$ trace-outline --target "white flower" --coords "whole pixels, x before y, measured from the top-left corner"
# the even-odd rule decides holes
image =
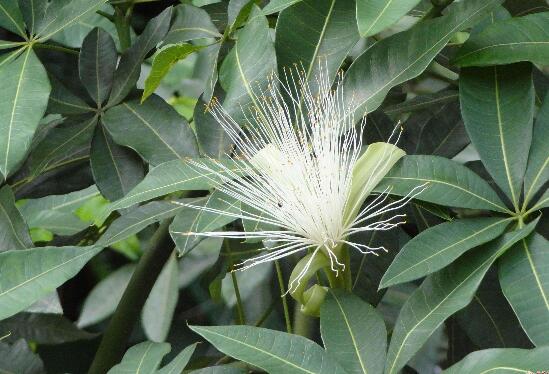
[[[385,190],[365,207],[360,209],[367,196],[404,152],[392,144],[374,143],[361,157],[363,122],[355,129],[353,110],[345,105],[339,80],[336,89],[332,90],[325,73],[316,78],[317,93],[313,94],[301,73],[287,75],[285,84],[273,77],[267,89],[254,96],[255,109],[245,114],[245,124],[236,123],[218,103],[214,103],[212,113],[235,145],[235,153],[229,156],[239,160],[247,176],[242,177],[221,165],[221,173],[198,161],[192,163],[203,175],[215,175],[211,180],[217,189],[243,203],[240,215],[192,205],[188,206],[270,225],[275,228],[256,232],[226,231],[181,233],[187,235],[233,238],[262,238],[267,252],[241,262],[237,267],[242,270],[264,262],[276,260],[300,252],[312,251],[313,255],[290,288],[297,286],[317,253],[321,251],[330,259],[332,271],[345,268],[334,252],[335,248],[345,244],[365,254],[387,249],[380,247],[373,247],[350,241],[349,236],[362,231],[387,230],[403,223],[404,214],[386,215],[400,208],[421,191],[419,187],[403,198],[385,205],[390,190]],[[400,130],[391,135],[397,143]]]

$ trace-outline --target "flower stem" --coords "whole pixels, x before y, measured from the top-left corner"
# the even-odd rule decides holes
[[[286,296],[286,292],[284,284],[284,280],[279,261],[275,259],[275,268],[277,273],[277,277],[281,293],[282,302],[285,321],[286,325],[286,329],[288,333],[292,333],[292,328],[289,313],[288,305]]]
[[[233,262],[231,249],[228,240],[224,240],[224,245],[226,250],[229,255],[229,259],[230,263],[229,262],[231,272],[230,273],[232,281],[236,299],[236,305],[238,317],[238,323],[241,325],[246,325],[246,320],[244,310],[242,302],[237,278],[235,273],[233,270]]]
[[[155,282],[173,250],[173,244],[168,231],[171,220],[165,220],[150,239],[150,246],[140,259],[135,270],[113,315],[105,332],[88,373],[93,374],[103,374],[120,361],[124,354],[129,337],[140,316],[142,309]]]
[[[300,305],[296,303],[294,311],[294,324],[293,322],[294,330],[294,334],[309,338],[311,334],[314,320],[310,317],[301,312]]]

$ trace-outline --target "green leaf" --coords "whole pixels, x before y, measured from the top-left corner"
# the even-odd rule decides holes
[[[356,7],[356,16],[361,37],[366,37],[374,35],[385,29],[395,23],[417,5],[421,0],[411,0],[397,1],[391,0],[387,1],[379,0],[357,0]]]
[[[41,22],[37,25],[36,32],[37,40],[41,42],[45,41],[64,29],[74,24],[91,12],[93,12],[108,0],[72,0],[70,1],[53,1],[46,9],[46,14],[40,17]]]
[[[283,69],[295,69],[296,64],[300,70],[304,70],[305,79],[314,86],[321,70],[328,70],[323,72],[331,81],[341,64],[351,49],[360,40],[356,23],[354,2],[349,0],[303,0],[283,10],[277,18],[275,44],[280,75],[284,76]]]
[[[416,199],[447,206],[475,209],[487,209],[502,212],[509,212],[497,195],[483,179],[466,167],[456,162],[437,156],[422,156],[410,155],[402,158],[385,177],[374,190],[379,192],[388,187],[392,187],[391,193],[403,196],[410,192],[413,188],[427,183],[427,187]]]
[[[541,12],[498,22],[488,26],[479,33],[471,36],[458,52],[453,61],[457,66],[482,66],[506,64],[523,61],[529,61],[543,65],[549,65],[549,30],[546,26],[549,22],[549,12]]]
[[[447,15],[419,23],[409,30],[394,35],[378,42],[367,50],[354,61],[344,77],[343,86],[345,94],[345,101],[355,109],[355,118],[357,119],[367,112],[371,112],[378,108],[391,88],[409,80],[422,73],[455,33],[473,25],[497,5],[501,3],[501,0],[470,0],[453,3]]]
[[[21,12],[19,8],[17,0],[2,0],[0,3],[0,27],[6,29],[23,37],[26,37],[25,26]]]
[[[443,374],[457,374],[486,373],[490,372],[497,373],[509,373],[513,372],[528,373],[532,373],[541,372],[547,369],[547,358],[549,354],[549,347],[542,347],[530,350],[524,349],[490,349],[474,352],[468,355],[458,363],[443,372]]]
[[[120,146],[113,141],[112,138],[101,123],[96,129],[91,143],[90,158],[90,163],[94,179],[103,196],[110,200],[117,200],[124,196],[144,178],[144,170],[142,161],[134,151],[128,148]]]
[[[543,140],[549,138],[549,92],[545,98],[542,106],[539,111],[534,125],[532,142],[525,176],[524,189],[524,206],[526,207],[529,202],[540,189],[549,179],[549,142]]]
[[[276,71],[276,63],[275,52],[267,21],[263,15],[252,15],[252,19],[238,32],[238,38],[235,45],[223,61],[219,73],[219,81],[226,94],[223,106],[235,120],[242,119],[243,115],[242,111],[249,109],[251,105],[257,106],[257,97],[261,89],[265,89],[268,83],[268,76]]]
[[[518,241],[527,236],[534,228],[537,222],[533,222],[522,229],[509,233],[494,241],[483,246],[469,255],[461,258],[439,272],[427,277],[420,287],[411,295],[402,308],[395,326],[388,352],[385,373],[390,374],[398,373],[427,340],[432,333],[450,316],[467,305],[471,300],[485,274],[498,257]]]
[[[29,161],[29,167],[30,175],[34,177],[62,166],[88,159],[90,143],[97,120],[97,116],[79,116],[71,117],[62,125],[51,130],[47,135],[36,147],[31,153]]]
[[[162,79],[167,75],[176,62],[184,59],[194,52],[203,48],[202,46],[183,43],[181,44],[172,44],[164,46],[155,56],[153,61],[150,73],[145,81],[145,85],[141,100],[142,104],[158,87]]]
[[[114,76],[111,93],[107,105],[109,107],[119,104],[135,86],[136,82],[138,81],[141,69],[141,64],[148,53],[161,41],[168,31],[172,12],[172,8],[170,6],[157,16],[149,21],[143,32],[129,49],[125,51],[121,58]]]
[[[320,315],[320,327],[323,341],[326,349],[349,374],[381,373],[384,367],[387,342],[386,338],[387,332],[383,319],[373,307],[356,296],[330,289],[328,296],[322,305]]]
[[[212,22],[207,12],[203,9],[187,4],[182,4],[174,7],[175,17],[171,27],[163,41],[166,44],[170,44],[179,43],[202,38],[218,38],[223,37]]]
[[[22,338],[28,341],[32,341],[38,344],[59,344],[96,338],[97,334],[90,333],[79,329],[67,318],[59,314],[33,313],[28,313],[19,313],[11,317],[0,322],[0,331],[5,332],[9,331],[11,333],[7,340],[10,341],[17,339]]]
[[[477,246],[487,242],[501,235],[510,222],[511,218],[504,219],[498,218],[471,218],[457,220],[440,224],[423,231],[412,239],[402,248],[381,280],[380,287],[384,288],[396,284],[410,281],[425,276],[441,269],[451,263],[465,252]]]
[[[263,8],[262,13],[265,15],[269,15],[283,10],[303,0],[272,0]]]
[[[532,69],[530,64],[525,63],[506,66],[483,68],[470,68],[462,70],[460,77],[460,98],[462,114],[466,128],[473,144],[479,153],[484,165],[500,188],[507,194],[516,209],[518,208],[523,178],[525,172],[532,135],[533,114],[534,106],[534,89],[532,79]]]
[[[41,247],[32,249],[9,251],[0,253],[0,320],[15,314],[50,293],[66,281],[73,277],[91,258],[102,250],[98,247]]]
[[[223,366],[214,366],[200,369],[189,372],[189,374],[247,374],[246,370],[245,370],[241,368],[225,365]]]
[[[32,247],[33,243],[30,237],[28,228],[21,214],[16,207],[13,193],[9,186],[5,186],[0,189],[0,252],[16,249],[20,249]]]
[[[97,242],[99,245],[108,246],[125,239],[139,232],[153,223],[175,216],[178,212],[185,207],[176,203],[184,201],[193,203],[196,199],[188,199],[173,202],[165,201],[156,201],[140,206],[121,216],[113,222]]]
[[[110,316],[115,310],[132,275],[136,265],[134,264],[128,264],[113,272],[97,284],[87,296],[76,325],[80,328],[90,326],[99,322]]]
[[[212,178],[217,178],[215,175],[207,173],[197,168],[193,164],[193,160],[174,160],[160,165],[152,169],[146,176],[143,181],[139,184],[123,198],[111,204],[106,212],[106,214],[116,210],[130,207],[135,204],[145,201],[177,191],[194,190],[209,190],[213,185]],[[232,173],[242,174],[243,171],[242,166],[238,161],[227,159],[222,160],[204,159],[196,159],[194,161],[206,165],[215,171],[223,174],[226,167]]]
[[[202,336],[222,352],[230,356],[258,367],[270,373],[280,373],[295,374],[299,373],[318,374],[342,374],[346,372],[317,344],[303,337],[268,329],[249,326],[216,326],[212,327],[200,326],[189,326],[191,330]]]
[[[530,348],[531,344],[511,307],[505,298],[502,291],[498,279],[497,269],[493,268],[486,275],[469,305],[455,315],[457,322],[474,344],[479,348],[504,348],[508,347],[525,348]]]
[[[144,332],[148,339],[157,342],[164,342],[168,336],[179,294],[178,279],[178,263],[173,252],[164,266],[153,287],[143,307],[141,315],[141,320]]]
[[[170,344],[166,343],[156,343],[148,341],[136,345],[130,348],[125,354],[121,362],[108,371],[108,374],[125,374],[129,373],[150,374],[156,373],[157,369],[165,355],[170,352]]]
[[[0,79],[3,83],[3,98],[0,102],[0,172],[6,179],[24,158],[29,148],[33,136],[46,109],[50,87],[45,69],[40,62],[31,48],[27,48],[21,55],[0,70]]]
[[[203,155],[219,159],[226,157],[230,150],[232,143],[230,138],[223,128],[212,115],[203,99],[199,100],[195,106],[193,116],[196,134],[200,150]]]
[[[198,148],[194,134],[186,121],[172,107],[159,97],[155,95],[141,105],[138,100],[127,101],[108,110],[102,118],[103,123],[116,143],[127,146],[133,149],[152,165],[156,165],[165,162],[186,157],[193,157],[198,155]]]
[[[95,27],[84,40],[82,46],[79,56],[79,75],[82,83],[94,101],[99,105],[103,103],[109,95],[111,88],[118,58],[116,47],[113,39],[107,32],[100,28]]]
[[[179,353],[169,364],[165,366],[161,369],[157,371],[157,374],[178,374],[182,372],[188,363],[196,348],[197,343],[188,346]]]
[[[63,83],[52,75],[49,76],[51,87],[51,91],[47,109],[47,113],[66,114],[72,115],[93,112],[95,109],[91,107],[80,97],[73,93],[64,86]]]
[[[500,260],[499,275],[500,282],[503,292],[516,314],[524,330],[532,342],[537,346],[549,345],[549,251],[549,241],[539,234],[535,233],[522,240],[506,253]]]
[[[25,340],[21,339],[11,346],[0,341],[0,372],[10,374],[14,373],[21,374],[40,374],[45,373],[43,363],[39,356],[33,352]]]
[[[459,92],[452,90],[446,90],[430,94],[420,95],[401,103],[395,104],[383,109],[383,111],[388,115],[395,115],[422,110],[425,109],[452,102],[457,102],[459,97]]]
[[[185,207],[179,212],[170,226],[169,232],[172,237],[181,256],[186,254],[194,248],[204,237],[197,235],[186,235],[190,233],[199,233],[209,231],[214,231],[237,219],[240,214],[240,202],[217,190],[211,194],[191,204],[198,208]],[[224,214],[215,213],[204,209],[212,209],[226,213]]]

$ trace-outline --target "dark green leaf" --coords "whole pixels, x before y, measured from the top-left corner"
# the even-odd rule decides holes
[[[501,287],[505,296],[508,300],[520,321],[523,328],[533,343],[537,346],[549,344],[549,251],[549,241],[537,233],[533,233],[527,238],[518,243],[500,259],[499,276]]]
[[[488,26],[478,34],[471,36],[459,51],[453,61],[457,66],[481,66],[505,64],[523,61],[528,61],[544,65],[549,65],[549,29],[547,25],[549,21],[549,12],[543,12],[501,21]]]
[[[168,336],[179,294],[178,279],[178,264],[174,253],[173,252],[156,281],[143,308],[141,318],[143,329],[148,339],[157,342],[164,342]]]
[[[440,224],[425,230],[408,242],[400,251],[383,277],[380,286],[384,288],[392,285],[417,279],[439,270],[451,263],[465,252],[477,246],[487,242],[499,236],[503,232],[510,222],[511,218],[506,219],[494,218],[472,218],[452,221]]]
[[[201,326],[189,326],[193,331],[202,336],[223,353],[258,367],[270,373],[280,373],[295,374],[299,373],[320,374],[342,374],[346,372],[328,355],[326,351],[312,341],[303,337],[268,329],[249,326],[215,326],[211,327]]]
[[[79,329],[67,318],[59,314],[29,313],[20,313],[0,322],[0,332],[9,332],[11,333],[7,340],[10,341],[20,338],[40,344],[58,344],[94,338],[96,335]]]
[[[236,119],[242,119],[242,110],[247,110],[251,104],[256,104],[259,91],[267,86],[268,76],[276,71],[275,51],[269,30],[268,23],[265,17],[260,15],[252,15],[251,20],[238,33],[238,38],[233,48],[222,63],[219,74],[220,83],[226,92],[223,107]]]
[[[466,128],[473,144],[479,153],[484,165],[500,188],[507,194],[516,209],[518,207],[522,183],[525,172],[532,135],[532,130],[534,103],[534,89],[532,81],[532,72],[530,64],[525,63],[506,66],[483,68],[470,68],[462,70],[460,78],[460,98],[462,114]]]
[[[45,373],[42,361],[38,355],[32,352],[27,342],[21,339],[11,346],[7,344],[0,342],[0,372],[8,374],[41,374]]]
[[[173,202],[167,201],[154,201],[136,208],[116,219],[98,241],[98,245],[108,246],[125,239],[139,232],[151,224],[174,216],[181,210],[185,208],[175,202],[183,202],[191,203],[197,201],[194,199],[184,199]]]
[[[531,350],[521,349],[490,349],[474,352],[470,354],[457,364],[444,371],[443,374],[457,374],[486,373],[490,372],[497,373],[509,373],[513,372],[530,373],[542,372],[547,369],[547,358],[549,354],[549,347],[542,347]]]
[[[141,103],[147,99],[156,89],[160,84],[162,80],[169,72],[175,63],[186,58],[188,56],[194,52],[204,48],[201,46],[197,46],[190,44],[183,43],[181,44],[171,44],[164,47],[155,55],[149,75],[145,81],[145,87],[141,99]]]
[[[67,27],[69,27],[77,22],[87,14],[96,10],[108,0],[72,0],[70,1],[58,1],[50,2],[50,4],[47,8],[46,13],[43,17],[39,17],[41,21],[36,28],[37,39],[42,42],[50,38]]]
[[[406,195],[415,187],[427,183],[427,188],[415,198],[441,205],[474,209],[486,209],[504,212],[509,212],[498,196],[482,178],[461,164],[438,156],[404,156],[385,177],[375,190],[382,191],[387,187],[392,186],[391,194]]]
[[[232,143],[228,135],[223,128],[212,115],[203,101],[199,100],[195,107],[193,116],[194,120],[195,128],[201,154],[218,159],[225,157]]]
[[[111,137],[101,123],[96,129],[91,143],[90,158],[90,163],[95,181],[103,196],[112,201],[122,198],[143,179],[144,175],[143,164],[138,155],[132,150],[128,148],[120,146],[113,141]]]
[[[175,17],[172,26],[163,41],[165,44],[169,44],[185,42],[191,40],[203,38],[218,38],[222,36],[212,22],[207,12],[203,9],[187,4],[182,4],[174,7]]]
[[[497,269],[491,269],[484,278],[479,288],[468,306],[456,314],[456,320],[472,341],[480,348],[498,348],[515,347],[530,348],[531,344],[528,338],[524,332],[515,314],[503,294],[498,280]]]
[[[450,38],[457,32],[467,28],[479,21],[487,13],[503,1],[499,0],[469,0],[452,4],[451,9],[447,15],[420,23],[408,30],[382,40],[367,50],[355,60],[347,72],[344,79],[344,89],[346,102],[355,109],[355,118],[360,118],[365,113],[374,111],[381,103],[390,89],[422,73],[432,60],[444,47]]]
[[[136,345],[130,348],[125,354],[120,364],[117,365],[108,371],[108,374],[125,374],[129,373],[150,374],[154,374],[159,366],[164,356],[170,352],[170,344],[166,343],[155,343],[148,341]]]
[[[335,75],[337,70],[351,49],[357,42],[359,38],[355,15],[355,5],[353,1],[347,0],[303,0],[285,9],[280,14],[277,22],[275,44],[280,75],[284,76],[283,69],[295,69],[297,64],[299,70],[304,70],[305,79],[315,85],[321,69],[326,70],[322,72],[331,80]]]
[[[294,4],[299,2],[303,0],[271,0],[263,9],[263,14],[267,15],[279,12]]]
[[[197,235],[188,235],[191,233],[199,233],[209,231],[214,231],[237,219],[240,214],[240,202],[235,200],[229,196],[216,190],[214,193],[191,204],[197,208],[186,207],[178,213],[170,227],[170,233],[176,245],[180,255],[184,255],[194,248],[204,237]],[[217,211],[225,212],[226,215],[204,210],[201,209],[213,209]]]
[[[106,213],[116,210],[130,207],[135,204],[145,201],[177,191],[192,190],[209,190],[213,185],[211,178],[216,178],[214,175],[203,172],[193,165],[193,160],[175,160],[160,165],[149,172],[141,183],[139,184],[123,198],[111,204]],[[197,161],[206,165],[216,171],[223,173],[226,167],[231,172],[239,174],[242,173],[242,165],[236,161],[228,159],[223,160],[199,159],[194,161]]]
[[[81,81],[93,100],[99,105],[103,103],[110,93],[117,61],[118,57],[116,47],[113,39],[107,32],[100,28],[94,28],[83,41],[82,47],[79,56],[79,73]]]
[[[149,21],[143,32],[131,47],[122,56],[116,71],[109,100],[107,105],[110,107],[120,103],[134,87],[139,77],[141,68],[141,64],[146,56],[162,39],[166,34],[169,28],[172,9],[170,6],[157,16]]]
[[[345,369],[345,373],[354,374],[381,373],[384,367],[387,342],[386,338],[387,332],[383,319],[373,307],[356,296],[334,290],[329,290],[329,295],[322,305],[320,315],[320,327],[323,341],[326,349],[339,363]]]
[[[246,370],[241,368],[228,366],[229,365],[224,365],[226,366],[214,366],[200,369],[189,372],[189,374],[247,374]]]
[[[391,0],[387,1],[381,0],[357,0],[356,9],[358,26],[361,37],[367,37],[378,33],[396,22],[416,6],[421,0],[413,0],[395,1]]]
[[[549,180],[549,142],[545,140],[549,138],[549,92],[545,98],[541,108],[538,113],[534,127],[532,143],[529,156],[524,185],[524,205],[527,206],[529,202],[540,188]]]
[[[0,3],[0,27],[4,28],[23,37],[26,37],[25,26],[21,12],[18,5],[17,0],[2,0]]]
[[[141,105],[138,100],[128,101],[108,110],[102,119],[105,126],[116,143],[130,147],[140,154],[146,161],[153,165],[157,165],[171,160],[197,156],[198,150],[194,134],[186,121],[172,107],[159,97],[154,95]]]
[[[417,96],[411,99],[398,104],[393,105],[383,109],[384,112],[389,115],[398,115],[404,113],[427,109],[433,106],[445,104],[451,102],[458,101],[459,93],[453,90],[445,90],[432,94],[428,94]]]
[[[472,299],[482,279],[495,260],[515,243],[529,234],[534,228],[537,222],[533,222],[522,229],[509,233],[499,239],[480,248],[469,256],[460,259],[441,271],[428,277],[406,302],[401,310],[393,332],[388,352],[385,373],[390,374],[398,373],[427,340],[432,333],[450,316],[467,305]]]
[[[67,89],[55,76],[51,75],[49,77],[52,89],[49,98],[47,110],[48,113],[64,114],[72,115],[92,112],[95,110],[91,107],[81,98]]]
[[[21,55],[0,69],[0,80],[3,85],[3,98],[0,102],[0,173],[6,178],[21,163],[27,152],[33,136],[46,109],[50,87],[45,69],[40,62],[31,48],[27,48]]]
[[[16,207],[13,193],[9,186],[5,186],[0,189],[0,252],[16,249],[20,249],[32,247],[33,243],[29,234],[28,228],[21,214]]]
[[[0,320],[11,316],[24,309],[36,301],[49,294],[59,286],[71,278],[94,256],[102,249],[97,247],[42,247],[30,249],[11,251],[0,253],[0,301]]]

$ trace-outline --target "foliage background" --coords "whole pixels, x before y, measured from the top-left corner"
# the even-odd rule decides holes
[[[542,0],[381,1],[371,0],[171,1],[137,0],[0,0],[0,81],[3,85],[0,114],[0,336],[0,371],[19,373],[86,373],[125,289],[131,303],[118,313],[124,320],[118,347],[107,347],[115,357],[130,347],[121,365],[112,370],[134,372],[136,363],[147,362],[146,372],[155,372],[163,359],[164,372],[187,369],[197,373],[245,373],[257,367],[273,373],[372,373],[419,372],[475,373],[510,366],[522,371],[549,369],[549,256],[547,211],[549,168],[549,4]],[[408,207],[408,223],[396,230],[359,238],[364,243],[387,246],[390,252],[375,258],[352,253],[353,294],[330,290],[318,320],[297,316],[308,339],[287,335],[278,274],[287,280],[298,258],[237,273],[228,272],[234,263],[253,254],[262,243],[186,238],[176,233],[234,227],[250,230],[248,222],[233,222],[170,203],[174,198],[206,205],[222,204],[205,178],[194,178],[186,159],[207,156],[220,159],[232,145],[204,106],[214,95],[236,119],[254,100],[249,94],[266,83],[269,74],[299,65],[311,79],[325,63],[332,78],[341,70],[347,100],[354,105],[357,116],[367,115],[366,142],[385,141],[397,121],[405,128],[400,144],[407,154],[377,188],[380,192],[390,184],[397,196],[428,180],[430,188]],[[300,308],[288,297],[290,311]],[[267,358],[260,347],[277,357]]]

